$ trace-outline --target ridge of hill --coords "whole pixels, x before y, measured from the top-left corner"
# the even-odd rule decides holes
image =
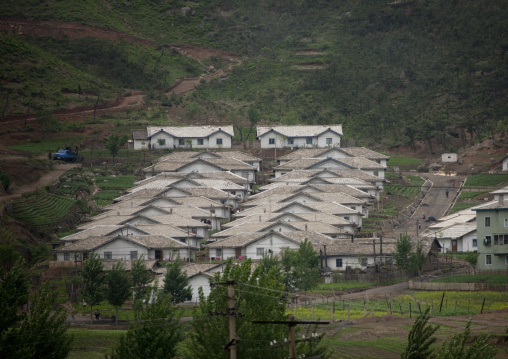
[[[205,1],[153,1],[149,3],[111,0],[81,2],[73,0],[62,2],[6,0],[2,5],[3,33],[0,38],[0,71],[2,75],[0,93],[2,116],[44,112],[81,105],[93,106],[99,93],[101,102],[111,99],[130,88],[148,93],[147,106],[164,109],[177,103],[192,110],[176,116],[179,123],[190,123],[214,118],[221,122],[249,123],[248,108],[255,108],[266,123],[297,124],[320,124],[343,123],[346,137],[361,140],[362,144],[386,147],[400,145],[414,147],[423,140],[430,151],[451,150],[499,134],[503,137],[507,129],[508,25],[508,5],[502,0],[479,2],[461,0],[445,3],[436,0],[387,2],[383,1],[273,1],[247,2],[231,0]],[[168,99],[164,90],[183,77],[196,76],[209,70],[225,68],[228,60],[220,55],[197,62],[179,53],[174,44],[185,44],[218,49],[243,56],[241,63],[225,75],[212,81],[199,84],[193,93],[180,99]],[[85,34],[95,37],[78,37],[65,30],[73,24]],[[29,35],[23,30],[39,27],[39,34]],[[17,20],[25,24],[21,28],[13,23]],[[165,117],[174,116],[170,108]]]

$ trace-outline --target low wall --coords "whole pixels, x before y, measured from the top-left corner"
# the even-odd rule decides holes
[[[449,283],[429,282],[409,281],[409,289],[412,290],[442,291],[475,291],[483,289],[483,283]]]

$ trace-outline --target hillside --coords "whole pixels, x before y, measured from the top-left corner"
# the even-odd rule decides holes
[[[179,123],[200,123],[211,120],[236,123],[240,127],[249,125],[248,108],[255,108],[266,123],[305,124],[343,123],[346,136],[380,148],[400,145],[412,147],[423,140],[430,152],[453,149],[499,134],[504,135],[506,129],[508,66],[505,54],[508,47],[507,3],[499,0],[479,2],[464,0],[443,3],[439,1],[311,1],[290,2],[284,1],[243,2],[235,0],[142,2],[118,1],[89,1],[41,2],[8,0],[2,3],[2,25],[0,65],[2,77],[0,92],[2,116],[37,114],[83,105],[93,106],[98,98],[103,103],[133,89],[146,92],[145,103],[153,108],[162,108],[170,119]],[[178,99],[166,97],[165,90],[180,78],[226,67],[228,63],[220,56],[195,61],[171,46],[183,44],[219,49],[242,56],[241,63],[226,75],[209,82],[204,81],[192,95]],[[64,29],[74,24],[92,31],[76,29],[73,36]],[[175,116],[171,111],[178,105],[187,109]],[[32,30],[42,23],[45,30]]]

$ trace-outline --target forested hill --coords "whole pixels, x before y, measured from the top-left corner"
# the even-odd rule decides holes
[[[346,136],[362,139],[365,145],[380,144],[386,146],[426,141],[432,146],[449,147],[451,138],[461,138],[466,142],[505,132],[508,124],[508,3],[504,0],[436,0],[406,1],[350,0],[271,0],[249,1],[239,0],[153,1],[101,0],[4,0],[0,6],[5,20],[24,19],[57,23],[75,23],[117,30],[152,41],[157,45],[142,45],[128,42],[81,38],[77,39],[25,35],[1,34],[0,42],[1,107],[4,115],[65,107],[72,101],[84,101],[81,96],[68,97],[67,93],[100,93],[106,98],[126,88],[142,90],[163,101],[159,92],[180,77],[197,75],[206,67],[226,66],[220,58],[198,63],[175,52],[163,53],[161,45],[185,44],[226,50],[241,55],[242,61],[227,76],[202,84],[183,103],[211,111],[206,113],[233,122],[249,119],[247,108],[258,114],[250,120],[262,118],[271,123],[343,124]]]

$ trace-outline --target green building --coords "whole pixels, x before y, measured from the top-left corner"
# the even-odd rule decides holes
[[[477,246],[479,255],[478,262],[478,267],[480,271],[499,270],[508,270],[508,194],[501,193],[495,195],[496,202],[493,202],[491,205],[480,208],[472,209],[476,212],[477,232],[478,241]]]

